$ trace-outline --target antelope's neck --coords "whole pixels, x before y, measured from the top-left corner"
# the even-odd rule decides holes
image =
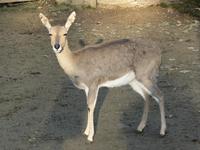
[[[68,75],[73,74],[74,70],[75,70],[75,66],[74,59],[73,60],[74,55],[71,51],[68,46],[68,43],[64,44],[66,45],[61,53],[56,54],[56,56],[60,65],[63,69]]]

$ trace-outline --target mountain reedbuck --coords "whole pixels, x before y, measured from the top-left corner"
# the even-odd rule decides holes
[[[64,71],[69,77],[77,88],[82,89],[85,91],[87,99],[88,113],[88,117],[87,126],[84,132],[90,142],[94,141],[93,140],[94,132],[94,125],[93,116],[98,94],[99,88],[104,87],[118,87],[123,86],[128,84],[138,93],[143,97],[144,101],[144,109],[141,121],[137,129],[141,133],[146,125],[149,109],[149,96],[153,97],[159,105],[161,117],[161,124],[160,135],[165,136],[166,124],[164,106],[164,100],[161,92],[156,84],[156,78],[158,74],[161,61],[161,54],[160,49],[156,43],[150,40],[137,38],[138,39],[125,39],[117,40],[100,44],[91,45],[81,49],[74,52],[71,51],[68,45],[67,34],[70,27],[75,20],[76,14],[75,12],[72,12],[68,18],[64,26],[52,26],[47,19],[41,12],[39,16],[41,20],[44,25],[48,30],[51,40],[51,44],[60,65]]]

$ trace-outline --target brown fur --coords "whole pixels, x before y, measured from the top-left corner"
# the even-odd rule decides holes
[[[104,86],[113,87],[113,83],[115,83],[114,86],[119,86],[123,85],[128,84],[137,92],[144,98],[144,110],[142,118],[137,130],[141,132],[146,125],[148,115],[149,107],[149,100],[148,98],[150,94],[159,104],[161,117],[161,127],[160,134],[165,135],[166,125],[164,107],[164,100],[161,92],[156,84],[156,77],[158,76],[159,68],[161,61],[161,52],[158,44],[150,40],[138,38],[134,39],[125,39],[117,40],[100,44],[91,45],[76,51],[71,51],[68,46],[68,42],[66,36],[67,31],[75,19],[75,12],[73,12],[68,18],[65,26],[57,26],[51,27],[50,23],[49,23],[47,18],[42,14],[40,14],[41,21],[47,28],[51,36],[51,44],[56,54],[58,61],[60,65],[73,82],[75,86],[81,89],[84,89],[87,97],[88,111],[88,121],[86,129],[84,133],[88,136],[88,141],[93,141],[94,129],[93,116],[97,98],[99,87]],[[59,44],[59,48],[55,48],[55,44]]]
[[[151,79],[158,71],[160,63],[160,48],[155,46],[155,42],[149,40],[135,39],[121,39],[123,40],[118,40],[101,44],[89,46],[80,50],[71,53],[76,69],[72,72],[67,74],[72,78],[77,75],[78,82],[82,82],[87,85],[89,85],[95,80],[99,80],[103,82],[116,79],[125,74],[133,70],[136,74],[136,77],[139,81],[141,78],[141,76],[149,76]],[[67,51],[70,49],[63,49]],[[149,44],[143,44],[147,42]],[[90,78],[87,77],[90,76]]]

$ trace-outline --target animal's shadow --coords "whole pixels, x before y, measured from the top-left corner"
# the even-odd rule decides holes
[[[62,145],[64,141],[70,140],[75,138],[78,137],[78,138],[82,137],[87,121],[87,108],[85,92],[76,88],[68,78],[65,83],[63,83],[61,92],[59,94],[55,100],[55,104],[47,120],[45,133],[42,134],[40,138],[41,138],[45,141],[52,141],[52,140],[60,146],[55,147],[58,149],[62,149]],[[108,92],[108,88],[101,88],[99,91],[97,104],[96,105],[94,116],[94,120],[95,130],[97,130],[97,127],[99,115],[100,110],[104,102],[106,96]],[[84,137],[85,141],[87,141],[86,137],[85,139]]]
[[[172,80],[165,74],[161,79],[159,83],[160,89],[164,93],[165,103],[165,107],[167,127],[167,132],[166,136],[162,137],[159,135],[160,129],[160,116],[159,107],[157,103],[151,99],[150,110],[147,125],[143,132],[139,134],[140,133],[135,132],[142,115],[143,106],[142,103],[133,107],[131,105],[124,110],[125,115],[122,115],[121,122],[126,125],[122,130],[126,138],[127,145],[127,149],[130,150],[136,149],[141,150],[156,150],[154,149],[163,150],[181,149],[184,150],[191,149],[198,150],[199,146],[200,131],[198,127],[200,123],[199,118],[198,112],[194,109],[195,107],[193,103],[194,98],[191,91],[188,85],[184,83],[185,82],[180,83],[181,80]],[[133,119],[133,113],[134,115],[134,119],[137,120],[137,123],[129,121]],[[168,85],[169,82],[173,85]],[[179,86],[175,85],[178,84]]]
[[[142,115],[143,105],[143,101],[141,97],[135,93],[133,97],[135,99],[139,99],[134,103],[137,105],[129,105],[124,109],[122,114],[120,114],[121,119],[120,120],[124,127],[119,128],[120,136],[126,137],[118,143],[112,143],[115,145],[122,142],[126,144],[128,150],[137,149],[144,150],[148,148],[149,150],[160,149],[168,150],[175,149],[185,149],[191,148],[196,150],[198,146],[199,136],[199,131],[198,127],[199,123],[198,116],[197,112],[190,107],[194,105],[190,101],[192,94],[190,90],[186,90],[187,86],[184,88],[181,86],[176,89],[176,95],[174,92],[174,86],[170,87],[161,81],[160,85],[165,97],[166,103],[165,103],[167,123],[168,129],[168,134],[163,138],[159,137],[160,125],[160,114],[158,105],[155,101],[151,99],[150,111],[147,126],[142,134],[139,134],[135,132],[138,125],[140,121]],[[73,149],[78,148],[72,144],[77,142],[83,147],[79,149],[92,149],[99,146],[99,141],[91,145],[84,143],[88,141],[82,134],[86,126],[87,116],[87,112],[86,97],[84,91],[80,91],[72,85],[71,81],[65,80],[68,82],[63,82],[63,86],[61,91],[55,100],[55,105],[50,113],[49,117],[46,124],[46,129],[41,137],[45,142],[49,142],[54,148],[59,150],[63,149]],[[95,113],[95,126],[96,132],[98,129],[98,121],[100,109],[101,109],[109,89],[101,89],[99,94],[96,108]],[[168,77],[165,76],[160,79],[167,79]],[[104,144],[108,146],[109,142]],[[191,122],[190,127],[188,121]],[[180,92],[185,90],[185,93]],[[168,81],[172,83],[169,78]]]

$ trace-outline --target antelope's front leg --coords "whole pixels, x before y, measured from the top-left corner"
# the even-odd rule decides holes
[[[89,125],[88,127],[89,123],[88,124],[89,120],[88,117],[89,119],[89,108],[88,110],[87,121],[87,125],[85,131],[84,130],[84,135],[88,136],[89,134]],[[87,101],[88,99],[88,94],[89,90],[86,86],[85,91]]]
[[[86,91],[87,99],[88,113],[88,117],[87,126],[85,130],[84,134],[88,136],[88,141],[93,142],[94,132],[94,112],[97,99],[98,92],[98,88],[90,88],[88,92],[88,95]]]

